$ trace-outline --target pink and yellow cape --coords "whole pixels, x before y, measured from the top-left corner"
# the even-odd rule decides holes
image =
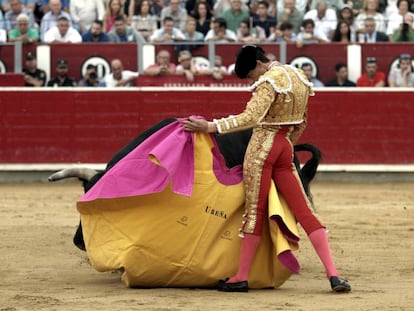
[[[185,132],[179,122],[174,122],[157,131],[108,171],[81,199],[77,204],[81,217],[87,254],[94,268],[99,271],[123,269],[122,280],[129,287],[213,287],[219,279],[233,275],[237,271],[240,243],[238,233],[244,209],[244,193],[241,167],[227,168],[214,137],[207,134]],[[261,242],[249,278],[249,287],[254,288],[280,287],[293,273],[298,273],[299,266],[292,252],[298,248],[298,230],[292,213],[272,185],[269,197],[269,216],[279,221],[266,221]]]

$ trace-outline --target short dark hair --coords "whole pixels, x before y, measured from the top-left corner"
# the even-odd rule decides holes
[[[93,24],[94,23],[100,25],[102,28],[103,26],[103,22],[100,20],[94,20]]]
[[[257,59],[267,64],[270,60],[266,57],[265,52],[261,47],[253,45],[245,45],[238,51],[235,64],[235,72],[238,77],[242,79],[246,78],[248,74],[251,70],[255,69],[257,64]]]
[[[314,28],[315,26],[315,22],[311,19],[305,19],[302,21],[302,25],[300,26],[305,27],[309,24],[313,26]]]
[[[67,17],[63,16],[59,17],[57,21],[59,22],[60,21],[64,21],[69,22],[69,19]]]
[[[260,1],[256,4],[259,5],[264,5],[268,10],[269,6],[269,3],[266,1]]]
[[[119,15],[115,17],[114,21],[117,22],[115,21],[120,21],[125,22],[125,19],[123,15]]]
[[[214,21],[215,24],[219,24],[217,25],[221,28],[226,28],[227,30],[227,23],[225,19],[223,18],[216,18]]]
[[[290,30],[293,29],[293,24],[287,21],[283,22],[280,25],[280,30],[282,31],[286,30]]]
[[[347,68],[347,65],[345,63],[341,62],[340,62],[336,64],[335,67],[335,72],[339,72],[341,68],[342,69],[343,67]]]
[[[170,16],[166,16],[163,20],[163,24],[164,24],[168,21],[170,21],[174,22],[174,19]]]

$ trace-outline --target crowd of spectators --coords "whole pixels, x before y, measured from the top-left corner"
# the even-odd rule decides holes
[[[243,42],[249,43],[272,42],[294,42],[298,45],[321,42],[373,42],[380,41],[403,42],[414,42],[413,22],[414,18],[414,5],[411,0],[280,0],[273,1],[266,0],[1,0],[0,21],[0,41],[11,41],[22,40],[25,44],[40,41],[49,43],[48,38],[58,42],[134,42],[139,41],[170,42],[186,40],[189,36],[194,41]],[[197,36],[187,35],[188,29],[187,25],[190,20],[196,23],[195,29]],[[59,25],[64,18],[66,26]],[[77,31],[80,36],[75,36],[73,31]]]
[[[175,54],[178,59],[179,73],[191,80],[194,74],[208,74],[217,79],[226,74],[231,74],[231,70],[223,70],[222,66],[200,70],[194,63],[179,60],[191,57],[191,50],[199,42],[213,41],[219,43],[237,42],[250,44],[278,42],[294,43],[299,48],[305,45],[325,42],[360,43],[383,42],[414,42],[414,4],[409,0],[225,0],[0,0],[0,41],[16,42],[21,41],[25,44],[40,42],[50,43],[111,42],[117,43],[128,42],[181,43]],[[357,81],[348,81],[346,64],[338,63],[335,69],[335,79],[327,82],[325,86],[355,86]],[[151,74],[164,74],[170,72],[171,67],[164,71],[164,66],[154,64],[153,68],[147,68],[145,72]],[[373,70],[372,62],[367,62],[367,73]],[[406,84],[410,85],[410,79],[401,79]],[[164,56],[157,55],[157,61]],[[398,80],[395,76],[392,81]]]

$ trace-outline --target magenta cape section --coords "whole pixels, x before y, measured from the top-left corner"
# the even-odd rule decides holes
[[[138,146],[112,168],[82,197],[81,201],[88,201],[100,198],[112,198],[134,196],[161,192],[172,182],[172,191],[176,194],[191,196],[194,182],[194,144],[193,133],[184,131],[179,122],[174,122],[157,131]],[[241,182],[242,178],[241,166],[228,170],[216,144],[213,150],[213,170],[218,180],[225,185],[233,185]]]
[[[122,280],[129,287],[214,287],[219,279],[233,275],[237,269],[241,240],[238,236],[244,210],[244,191],[241,166],[227,168],[214,136],[206,134],[185,132],[179,122],[173,122],[151,135],[108,171],[82,198],[76,205],[80,213],[87,253],[93,267],[98,271],[123,270]],[[262,237],[249,278],[250,288],[280,287],[293,273],[298,273],[299,265],[292,251],[298,248],[298,235],[295,218],[273,185],[269,195],[269,218],[265,221]]]

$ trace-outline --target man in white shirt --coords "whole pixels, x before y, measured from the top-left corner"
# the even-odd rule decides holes
[[[50,28],[45,34],[44,38],[44,42],[49,43],[82,43],[82,38],[78,31],[74,29],[74,28],[70,26],[70,22],[67,18],[62,16],[58,20],[57,26]]]
[[[316,8],[309,11],[304,15],[304,19],[312,19],[315,23],[315,32],[320,33],[318,32],[323,32],[327,38],[331,39],[331,33],[336,29],[337,23],[337,15],[335,10],[327,8],[327,3],[322,1],[317,4]]]
[[[40,25],[40,32],[41,40],[44,41],[44,37],[46,32],[53,27],[57,25],[58,19],[63,16],[67,18],[70,22],[70,26],[72,26],[71,23],[71,18],[69,14],[62,9],[62,5],[61,0],[50,0],[48,4],[49,10],[42,18]]]
[[[111,63],[111,68],[112,72],[108,74],[104,77],[104,81],[107,87],[121,87],[126,86],[126,87],[135,85],[134,84],[134,80],[139,76],[138,72],[135,72],[127,70],[123,70],[123,65],[120,59],[114,59]]]
[[[104,1],[100,0],[70,0],[69,9],[70,9],[70,13],[72,20],[77,26],[79,30],[82,34],[88,30],[89,30],[91,26],[95,20],[102,20],[105,13]]]
[[[227,25],[226,21],[222,18],[217,18],[213,21],[212,26],[212,28],[208,31],[204,39],[206,41],[214,41],[217,43],[224,43],[235,42],[237,39],[237,35],[232,30],[228,29],[227,30]]]

